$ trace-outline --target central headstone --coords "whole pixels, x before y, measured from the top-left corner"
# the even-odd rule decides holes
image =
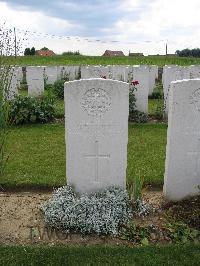
[[[129,95],[129,84],[122,82],[98,78],[96,79],[89,79],[69,82],[65,84],[65,120],[66,134],[67,174],[68,184],[74,186],[76,190],[81,193],[88,193],[97,191],[101,189],[113,186],[120,187],[125,189],[126,181],[127,153],[128,131]]]

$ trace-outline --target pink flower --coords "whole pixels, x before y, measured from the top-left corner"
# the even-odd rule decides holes
[[[136,86],[134,85],[139,85],[139,81],[137,80],[132,80],[131,83],[131,85]]]

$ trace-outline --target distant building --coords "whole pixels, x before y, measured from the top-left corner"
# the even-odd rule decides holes
[[[129,56],[136,56],[134,57],[144,56],[144,54],[142,53],[133,53],[129,52]]]
[[[41,56],[53,56],[56,54],[51,50],[37,50],[36,53],[36,55]]]
[[[106,50],[103,55],[104,56],[125,56],[123,52],[121,51],[116,51]]]

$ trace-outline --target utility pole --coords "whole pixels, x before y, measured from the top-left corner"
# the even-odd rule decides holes
[[[166,57],[168,54],[168,46],[166,42]]]
[[[16,30],[14,26],[14,44],[15,48],[14,46],[15,50],[15,60],[17,56],[17,49],[16,36]]]

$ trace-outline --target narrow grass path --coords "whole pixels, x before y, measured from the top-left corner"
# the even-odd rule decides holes
[[[179,246],[161,246],[163,247],[156,246],[135,248],[121,247],[104,247],[100,246],[92,247],[46,247],[42,246],[38,247],[32,247],[0,246],[0,265],[3,266],[39,265],[46,265],[50,266],[63,265],[123,265],[141,266],[139,265],[152,266],[168,265],[173,266],[191,266],[200,264],[200,245],[194,245]]]

